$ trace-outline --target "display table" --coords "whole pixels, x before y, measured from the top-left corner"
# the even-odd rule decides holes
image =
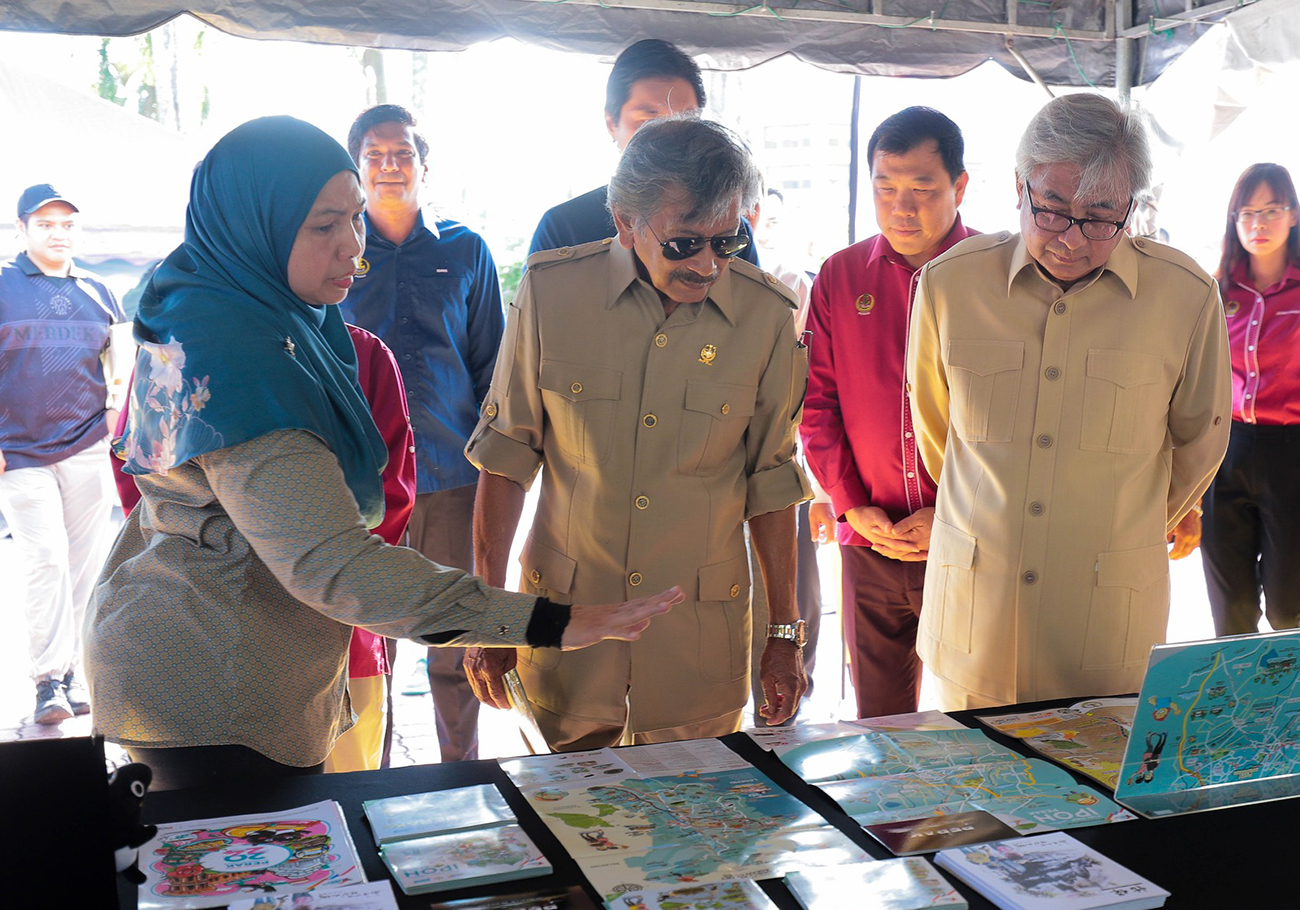
[[[1300,801],[1287,800],[1184,816],[1150,819],[1072,830],[1068,833],[1173,893],[1166,906],[1174,908],[1224,908],[1232,910],[1270,906],[1294,906],[1296,889],[1286,859],[1300,843]],[[364,800],[485,783],[496,783],[523,826],[555,867],[552,876],[500,885],[414,896],[397,894],[398,906],[426,910],[434,901],[583,883],[580,871],[493,760],[417,766],[382,771],[306,776],[232,790],[204,789],[151,792],[145,802],[144,821],[155,823],[287,809],[330,798],[341,804],[368,879],[388,878],[362,813]],[[892,855],[863,831],[829,798],[803,781],[742,733],[722,737],[722,741],[793,795],[804,801],[879,859]],[[1019,742],[986,730],[973,717],[990,711],[953,713],[960,722],[984,729],[995,740],[1032,757]],[[778,880],[761,884],[782,910],[797,910],[798,905]],[[998,714],[1066,705],[1080,700],[1076,698],[996,709]],[[973,909],[995,906],[958,883]],[[119,888],[125,910],[136,907],[134,888]]]

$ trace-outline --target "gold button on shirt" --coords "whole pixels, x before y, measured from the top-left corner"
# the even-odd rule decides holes
[[[551,713],[621,724],[629,710],[641,730],[680,726],[741,709],[748,695],[748,588],[743,526],[747,516],[780,510],[809,497],[807,482],[792,457],[806,378],[806,353],[796,343],[792,294],[769,285],[756,268],[733,260],[702,303],[680,305],[667,318],[654,288],[639,278],[632,252],[619,245],[594,243],[578,247],[565,259],[534,257],[511,308],[490,397],[501,406],[495,417],[484,414],[465,451],[470,460],[484,470],[527,484],[543,464],[540,501],[523,557],[524,565],[541,567],[544,579],[527,590],[564,603],[614,603],[681,585],[688,599],[652,623],[637,643],[609,642],[574,652],[521,652],[519,670],[531,699]],[[708,346],[716,353],[706,364],[699,354]]]

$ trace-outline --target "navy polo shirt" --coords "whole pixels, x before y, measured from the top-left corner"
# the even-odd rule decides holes
[[[438,221],[428,228],[422,213],[411,233],[401,244],[394,245],[376,232],[367,215],[367,237],[362,269],[341,308],[345,320],[377,334],[394,353],[404,382],[416,445],[417,493],[434,492],[477,483],[478,471],[464,456],[463,449],[478,420],[480,404],[488,392],[505,320],[496,265],[482,237],[454,220]]]
[[[577,245],[615,236],[617,232],[612,215],[606,207],[607,186],[601,186],[549,209],[540,220],[529,247],[529,256],[539,251]],[[740,254],[742,258],[758,266],[757,246],[753,241],[751,228],[746,219],[741,218],[741,232],[750,237],[750,245]]]
[[[105,419],[107,392],[101,357],[109,341],[109,326],[125,318],[111,291],[93,275],[74,266],[68,278],[45,276],[24,252],[13,260],[0,265],[0,446],[9,470],[50,465],[80,452],[107,436]]]

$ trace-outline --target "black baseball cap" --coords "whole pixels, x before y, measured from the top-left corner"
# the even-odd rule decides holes
[[[20,196],[18,204],[18,218],[23,219],[51,202],[62,202],[72,207],[73,211],[79,211],[78,207],[73,204],[49,184],[38,184],[27,188]]]

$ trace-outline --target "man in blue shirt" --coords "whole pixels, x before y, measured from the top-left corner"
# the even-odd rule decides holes
[[[605,114],[606,126],[620,154],[640,126],[659,117],[698,111],[706,104],[706,95],[699,66],[677,47],[660,39],[644,39],[626,48],[616,59],[608,81]],[[542,250],[573,246],[615,236],[617,232],[611,215],[606,206],[607,187],[603,185],[550,209],[541,218],[529,247],[529,255]],[[756,245],[752,241],[740,255],[747,261],[758,265]],[[750,234],[750,224],[742,217],[742,233]]]
[[[348,149],[359,169],[367,201],[366,251],[350,294],[341,306],[345,320],[377,334],[395,354],[405,385],[415,439],[417,497],[408,532],[410,546],[437,563],[472,571],[472,519],[478,471],[464,458],[463,449],[478,420],[480,404],[488,390],[505,321],[496,266],[483,238],[455,220],[426,219],[419,200],[427,170],[428,145],[409,110],[385,103],[364,111],[349,129]],[[430,648],[427,659],[442,760],[453,761],[478,758],[477,724],[479,705],[461,667],[463,649]]]
[[[91,710],[87,693],[78,680],[84,610],[110,545],[110,513],[114,499],[109,468],[107,435],[117,416],[108,410],[108,393],[101,359],[109,349],[110,326],[124,317],[108,287],[72,263],[79,210],[47,183],[25,189],[19,200],[17,228],[26,241],[26,251],[0,266],[0,509],[16,543],[24,578],[24,595],[32,675],[36,688],[35,723],[54,724]]]

